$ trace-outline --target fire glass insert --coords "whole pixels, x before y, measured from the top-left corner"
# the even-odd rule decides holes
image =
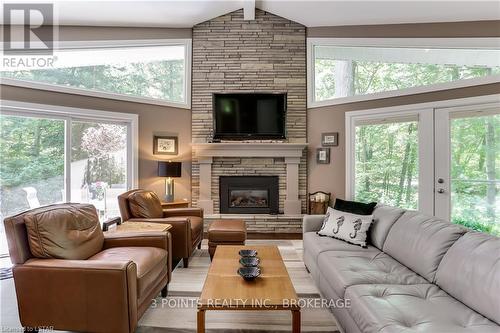
[[[259,214],[277,214],[279,209],[279,180],[278,176],[221,176],[219,192],[220,200],[220,213],[239,213],[248,214],[252,213]]]
[[[230,193],[229,197],[230,203],[229,202],[230,207],[269,207],[269,199],[268,201],[269,191],[267,190],[239,190],[229,189]]]

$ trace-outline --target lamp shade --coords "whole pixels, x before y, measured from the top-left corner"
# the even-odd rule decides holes
[[[159,161],[158,164],[158,176],[161,177],[181,177],[181,169],[182,163],[180,162],[175,162]]]

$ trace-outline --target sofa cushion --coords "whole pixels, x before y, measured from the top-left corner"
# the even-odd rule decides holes
[[[427,283],[427,281],[383,252],[373,253],[375,252],[345,251],[328,251],[320,253],[318,261],[318,266],[321,271],[322,275],[329,278],[329,283],[335,292],[342,298],[347,287],[360,284],[416,284]]]
[[[373,220],[372,215],[358,215],[333,209],[328,207],[324,222],[321,228],[318,232],[319,235],[332,237],[354,244],[366,247],[367,232]]]
[[[133,217],[138,218],[163,218],[163,210],[161,204],[161,202],[155,192],[143,190],[139,190],[131,193],[128,197],[130,211]]]
[[[366,249],[359,246],[347,243],[341,240],[336,239],[325,236],[321,236],[314,232],[307,232],[303,234],[303,243],[304,251],[310,253],[314,257],[318,257],[320,253],[327,251],[354,251],[367,252],[376,254],[382,252],[369,244]]]
[[[482,233],[478,232],[468,232],[457,241],[448,251],[445,255],[436,273],[436,284],[448,293],[468,306],[492,320],[500,325],[500,238]]]
[[[345,294],[345,298],[351,300],[351,305],[348,309],[349,314],[353,317],[359,328],[363,333],[398,332],[420,332],[453,333],[457,332],[498,333],[500,329],[496,324],[470,309],[444,292],[436,286],[431,284],[421,284],[419,285],[357,285],[348,288]]]
[[[366,203],[351,201],[342,200],[337,198],[334,205],[334,209],[345,212],[348,212],[353,214],[364,215],[372,215],[374,209],[377,204],[376,202]]]
[[[389,232],[394,223],[401,217],[405,210],[400,208],[383,205],[378,205],[373,212],[373,223],[370,228],[368,232],[369,242],[373,245],[379,249],[383,249],[383,245]]]
[[[41,258],[51,258],[81,260],[86,259],[100,251],[103,245],[104,239],[95,207],[88,204],[62,204],[38,208],[29,212],[24,215],[24,220],[26,225],[30,250],[34,257]]]
[[[137,265],[137,290],[138,298],[140,299],[148,294],[156,281],[164,271],[168,269],[167,264],[168,257],[167,252],[163,249],[152,247],[117,247],[104,250],[89,258],[88,260],[117,261],[126,261],[131,260]]]
[[[465,229],[449,222],[444,221],[437,218],[425,215],[415,211],[406,211],[394,224],[390,230],[383,247],[383,251],[428,280],[430,282],[434,282],[435,274],[438,267],[443,257],[452,244],[466,232]]]

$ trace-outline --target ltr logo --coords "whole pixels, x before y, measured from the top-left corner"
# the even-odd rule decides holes
[[[28,3],[20,4],[3,4],[3,17],[4,27],[3,31],[4,43],[4,54],[17,55],[35,54],[42,55],[51,55],[53,50],[54,40],[54,21],[53,4],[44,3],[38,3],[34,4]]]

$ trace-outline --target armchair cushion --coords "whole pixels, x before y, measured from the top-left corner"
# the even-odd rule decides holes
[[[86,259],[100,251],[102,247],[104,239],[103,233],[100,226],[98,217],[94,206],[87,204],[63,204],[65,205],[49,206],[36,209],[26,214],[24,218],[27,230],[29,247],[33,255],[38,258],[52,258],[81,260]]]
[[[163,217],[163,210],[160,201],[158,197],[155,192],[143,190],[139,190],[131,193],[128,197],[130,211],[133,217],[140,218],[159,218]]]
[[[133,261],[137,267],[137,293],[139,300],[148,293],[150,292],[150,288],[154,286],[154,282],[168,269],[167,251],[156,247],[118,247],[106,249],[89,258],[88,261],[92,262],[93,261],[112,262],[116,261],[121,262],[129,260]]]

